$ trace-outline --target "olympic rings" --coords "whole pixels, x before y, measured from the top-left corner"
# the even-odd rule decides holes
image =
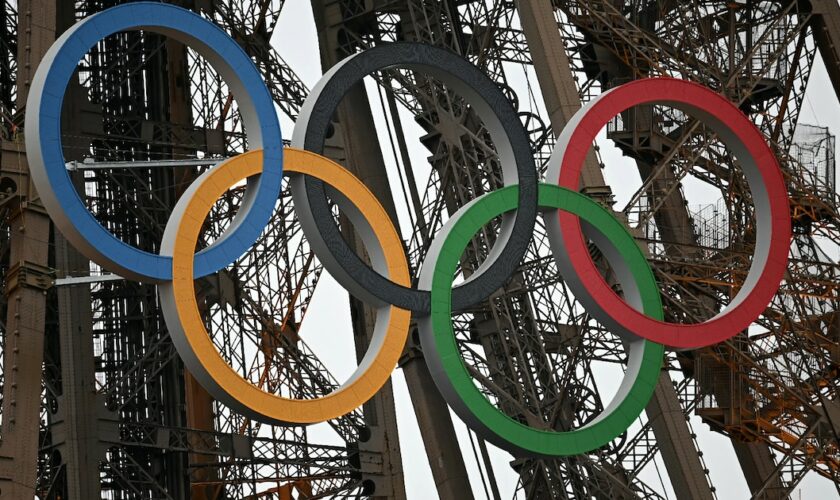
[[[784,272],[791,233],[787,192],[774,154],[752,123],[725,98],[696,84],[665,78],[640,80],[606,92],[581,109],[562,132],[549,165],[548,179],[560,186],[539,183],[526,132],[506,97],[486,75],[459,57],[434,47],[407,43],[384,45],[350,56],[328,72],[303,105],[292,143],[308,150],[284,149],[272,97],[250,59],[224,32],[192,12],[166,4],[138,2],[107,9],[76,24],[57,40],[36,72],[27,102],[27,152],[33,181],[52,219],[73,245],[94,262],[136,280],[157,282],[163,313],[173,341],[186,366],[215,398],[251,418],[277,423],[308,424],[336,418],[362,405],[384,385],[403,351],[412,312],[418,316],[424,354],[435,383],[455,413],[486,439],[514,453],[542,457],[582,453],[598,448],[621,434],[646,406],[660,374],[664,348],[696,348],[730,338],[753,322],[776,292]],[[253,150],[213,166],[192,183],[179,200],[166,227],[159,255],[139,250],[118,240],[87,211],[66,172],[61,146],[60,117],[63,94],[78,62],[93,44],[115,32],[138,28],[160,33],[192,45],[220,72],[236,95]],[[621,222],[593,201],[577,192],[584,157],[601,127],[615,115],[638,104],[666,104],[685,109],[714,129],[739,160],[752,192],[756,215],[757,248],[745,283],[727,308],[709,321],[694,325],[666,324],[656,282],[643,254]],[[237,373],[217,351],[200,315],[193,280],[230,265],[253,244],[269,221],[282,184],[284,158],[298,214],[307,239],[321,262],[348,291],[376,307],[376,321],[371,344],[355,373],[334,392],[314,399],[298,400],[267,392]],[[487,128],[501,161],[505,187],[478,197],[453,214],[430,245],[416,288],[412,288],[402,241],[387,214],[360,179],[321,155],[336,107],[348,90],[374,71],[395,67],[418,70],[437,78],[465,99]],[[556,422],[537,422],[542,428],[532,428],[500,411],[477,389],[460,355],[451,324],[452,313],[490,297],[514,273],[527,250],[539,210],[544,216],[552,250],[565,281],[594,318],[623,338],[628,355],[628,369],[616,396],[601,414],[578,429],[559,430]],[[207,213],[226,190],[247,177],[246,197],[230,228],[208,248],[193,254]],[[487,259],[461,286],[451,287],[463,249],[482,226],[501,215],[501,232]],[[370,268],[351,250],[338,231],[326,197],[327,192],[355,227],[371,260]],[[619,298],[593,265],[586,241],[594,241],[614,271],[625,298]]]
[[[112,34],[125,30],[138,29],[159,33],[190,45],[209,61],[224,78],[236,97],[251,147],[265,150],[264,168],[248,181],[246,197],[234,221],[222,237],[197,255],[195,276],[199,277],[213,273],[227,266],[251,246],[270,219],[282,183],[282,136],[272,97],[257,69],[239,45],[217,26],[189,10],[160,3],[136,2],[107,9],[80,21],[66,31],[48,50],[33,79],[27,102],[25,128],[28,132],[26,146],[31,176],[44,205],[65,237],[85,255],[107,268],[137,281],[163,281],[171,279],[172,261],[167,257],[143,251],[121,241],[99,223],[84,205],[69,177],[63,156],[60,121],[64,91],[80,60],[94,44]]]
[[[497,150],[505,184],[518,186],[521,203],[516,214],[506,214],[497,240],[482,265],[454,290],[453,307],[459,310],[484,300],[500,287],[518,266],[528,247],[536,221],[537,174],[528,136],[515,110],[496,84],[477,68],[460,57],[443,49],[416,43],[396,43],[375,47],[350,56],[337,64],[324,76],[308,97],[298,118],[292,140],[292,146],[322,154],[333,115],[343,96],[366,76],[379,70],[397,67],[416,70],[435,77],[466,99],[486,127]],[[429,292],[396,285],[370,269],[349,247],[337,228],[325,196],[323,184],[306,176],[292,184],[292,194],[305,236],[327,270],[349,291],[369,303],[388,303],[419,313],[429,313]]]
[[[236,182],[260,172],[263,152],[257,150],[234,157],[205,172],[194,184],[189,195],[180,198],[166,227],[162,243],[162,254],[172,256],[173,280],[159,285],[162,309],[173,341],[187,368],[216,399],[252,418],[278,423],[310,424],[339,417],[362,405],[385,384],[403,351],[409,327],[410,312],[388,305],[377,308],[376,322],[369,350],[350,379],[328,395],[313,399],[290,399],[266,392],[244,378],[230,367],[217,350],[204,326],[195,296],[193,266],[193,253],[206,216],[218,198]],[[337,202],[358,229],[376,269],[402,285],[409,285],[409,272],[401,240],[384,209],[361,181],[339,165],[319,155],[287,148],[285,155],[285,172],[313,176],[326,182],[344,197],[337,197]]]
[[[791,235],[789,204],[784,179],[774,154],[754,124],[724,97],[699,84],[668,78],[655,78],[635,81],[607,91],[579,110],[560,135],[549,163],[547,180],[559,180],[559,186],[577,190],[585,156],[597,133],[611,118],[633,106],[643,104],[664,104],[687,110],[714,130],[739,161],[751,191],[756,217],[756,247],[751,268],[743,285],[729,305],[711,320],[695,324],[673,324],[648,317],[632,308],[613,291],[598,271],[588,252],[578,219],[570,214],[559,213],[559,226],[549,225],[549,238],[557,254],[559,266],[573,292],[593,316],[614,332],[626,338],[638,336],[679,349],[692,349],[717,343],[732,337],[749,326],[763,311],[777,291],[786,268]]]
[[[627,339],[628,369],[615,397],[600,415],[580,428],[567,431],[555,431],[547,423],[545,429],[535,429],[504,414],[489,401],[474,384],[470,372],[462,360],[451,324],[451,284],[463,251],[477,232],[495,217],[518,207],[518,197],[514,188],[507,187],[486,194],[465,205],[450,218],[435,240],[443,242],[430,248],[426,260],[434,264],[422,267],[419,286],[431,289],[432,306],[431,315],[421,318],[418,323],[422,348],[434,381],[447,402],[465,423],[482,437],[502,448],[524,455],[547,457],[580,454],[599,448],[620,435],[640,414],[652,395],[662,367],[664,346],[638,338]],[[601,246],[611,265],[619,259],[630,271],[630,275],[620,277],[620,283],[634,307],[653,317],[661,319],[663,315],[658,288],[651,269],[631,234],[612,214],[591,199],[579,193],[548,184],[540,184],[539,189],[539,205],[543,208],[560,209],[581,218],[598,230],[603,239]],[[547,221],[557,218],[556,209],[543,214]]]

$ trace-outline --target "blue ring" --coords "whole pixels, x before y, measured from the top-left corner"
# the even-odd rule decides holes
[[[281,190],[283,149],[281,131],[273,100],[258,70],[242,48],[220,28],[189,10],[161,3],[139,2],[113,7],[82,20],[56,41],[48,53],[53,52],[52,65],[47,67],[42,90],[29,98],[30,108],[39,110],[34,129],[39,138],[32,150],[39,152],[29,168],[40,169],[48,185],[32,176],[49,212],[61,213],[74,226],[68,231],[62,230],[73,244],[81,239],[82,246],[90,249],[88,257],[95,261],[104,260],[129,277],[161,281],[170,280],[172,276],[172,258],[143,251],[121,241],[99,223],[87,209],[71,181],[65,165],[61,139],[60,118],[64,93],[78,63],[93,45],[108,36],[121,31],[141,29],[170,36],[194,47],[223,75],[231,88],[235,86],[244,91],[245,95],[235,92],[244,120],[247,106],[253,113],[248,117],[260,132],[249,126],[250,147],[264,149],[263,171],[258,179],[250,179],[248,188],[249,200],[243,200],[240,212],[227,232],[213,244],[196,255],[194,273],[196,277],[208,275],[226,267],[249,249],[269,222]],[[53,197],[48,200],[44,193],[51,191]]]

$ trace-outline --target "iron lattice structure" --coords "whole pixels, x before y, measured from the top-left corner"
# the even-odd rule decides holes
[[[716,498],[716,493],[690,418],[729,438],[754,498],[786,498],[808,474],[825,477],[840,492],[840,406],[837,387],[840,362],[840,220],[833,138],[829,130],[798,123],[811,69],[819,54],[840,93],[840,6],[833,2],[773,1],[582,1],[312,0],[324,69],[357,50],[393,41],[412,40],[449,48],[484,70],[520,110],[538,166],[544,169],[557,134],[576,108],[604,90],[632,79],[666,75],[697,81],[725,95],[754,121],[777,153],[788,183],[794,226],[789,271],[778,294],[749,331],[720,345],[689,352],[669,353],[654,397],[641,419],[611,444],[590,454],[554,460],[514,460],[519,496],[527,498],[667,498]],[[5,284],[0,495],[60,499],[406,497],[390,385],[360,410],[329,423],[332,438],[323,443],[305,428],[269,426],[250,421],[214,401],[183,368],[162,321],[154,286],[113,279],[77,254],[50,226],[26,177],[22,119],[28,84],[46,45],[76,20],[122,2],[113,0],[3,2],[0,42],[12,56],[0,63],[0,202],[6,223],[0,236]],[[63,137],[67,161],[77,161],[73,177],[98,220],[127,243],[155,252],[176,197],[204,167],[248,148],[233,95],[212,68],[195,52],[148,32],[111,35],[90,50],[65,98]],[[655,106],[630,109],[607,125],[606,138],[640,174],[641,184],[625,206],[616,206],[597,144],[588,158],[582,190],[615,210],[642,243],[658,278],[669,321],[705,321],[723,309],[746,275],[755,240],[751,196],[735,159],[709,129],[678,110]],[[512,417],[556,430],[585,424],[604,408],[609,391],[604,375],[620,376],[626,358],[620,340],[587,315],[559,277],[540,221],[531,247],[519,270],[491,300],[453,318],[461,350],[484,394]],[[425,75],[393,69],[375,75],[377,92],[352,91],[339,110],[327,153],[360,174],[383,174],[387,157],[399,173],[399,187],[371,186],[387,208],[407,219],[406,247],[415,273],[436,231],[459,206],[501,185],[500,167],[486,129],[459,97]],[[223,272],[197,281],[196,290],[215,344],[236,370],[264,389],[289,396],[312,397],[328,393],[339,384],[298,333],[322,269],[301,234],[288,193],[283,192],[270,225],[251,251]],[[411,341],[401,362],[440,498],[500,497],[487,445],[470,433],[473,450],[460,450],[448,411],[433,390],[418,344]],[[176,2],[216,22],[240,43],[261,70],[280,111],[293,121],[308,90],[270,43],[284,4],[281,0],[184,0]],[[242,189],[234,188],[217,205],[207,221],[204,245],[220,234],[236,212]],[[493,223],[474,239],[461,266],[464,274],[478,266],[495,238]],[[370,319],[362,305],[352,302],[355,343],[363,350]],[[408,143],[417,129],[431,168],[427,183]],[[702,207],[688,203],[685,186],[699,186],[720,196]],[[364,147],[365,139],[376,135],[375,114],[387,125],[378,133],[390,151]],[[465,467],[472,454],[481,473],[471,486]]]

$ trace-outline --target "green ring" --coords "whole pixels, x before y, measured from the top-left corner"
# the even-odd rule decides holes
[[[434,263],[431,269],[424,267],[420,281],[431,289],[431,311],[429,316],[419,319],[421,343],[427,363],[440,392],[461,419],[488,441],[517,455],[540,457],[568,456],[589,452],[606,444],[620,435],[641,413],[651,397],[660,374],[665,346],[641,338],[625,339],[625,347],[628,351],[628,368],[618,393],[600,415],[584,426],[570,431],[541,430],[524,425],[501,412],[477,388],[460,354],[452,327],[451,286],[463,251],[477,232],[493,218],[516,209],[519,195],[515,186],[509,186],[479,197],[454,215],[441,233],[443,243],[430,249],[426,262]],[[553,209],[544,214],[548,223],[558,209],[573,213],[601,232],[629,267],[635,281],[643,312],[656,319],[662,319],[663,313],[659,291],[651,268],[631,234],[609,211],[584,195],[553,185],[541,184],[539,188],[539,204],[544,209]]]

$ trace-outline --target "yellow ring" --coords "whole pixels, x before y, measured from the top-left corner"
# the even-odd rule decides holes
[[[205,327],[196,299],[193,272],[195,248],[206,216],[219,198],[235,183],[262,172],[262,150],[256,150],[232,158],[209,170],[196,181],[196,188],[185,195],[183,211],[176,208],[173,218],[180,213],[180,221],[173,221],[176,234],[171,247],[173,261],[173,280],[160,286],[162,302],[170,304],[163,310],[178,316],[168,322],[174,342],[187,366],[199,379],[212,395],[224,403],[244,413],[282,423],[307,424],[321,422],[344,415],[365,403],[385,384],[403,351],[409,328],[410,312],[390,305],[382,305],[376,321],[386,320],[385,334],[373,342],[355,373],[333,393],[314,399],[292,399],[265,392],[235,371],[219,353]],[[325,182],[347,198],[363,216],[378,241],[390,279],[404,286],[410,286],[409,271],[401,240],[383,207],[359,179],[331,160],[310,152],[288,148],[284,151],[284,172],[310,175]]]

